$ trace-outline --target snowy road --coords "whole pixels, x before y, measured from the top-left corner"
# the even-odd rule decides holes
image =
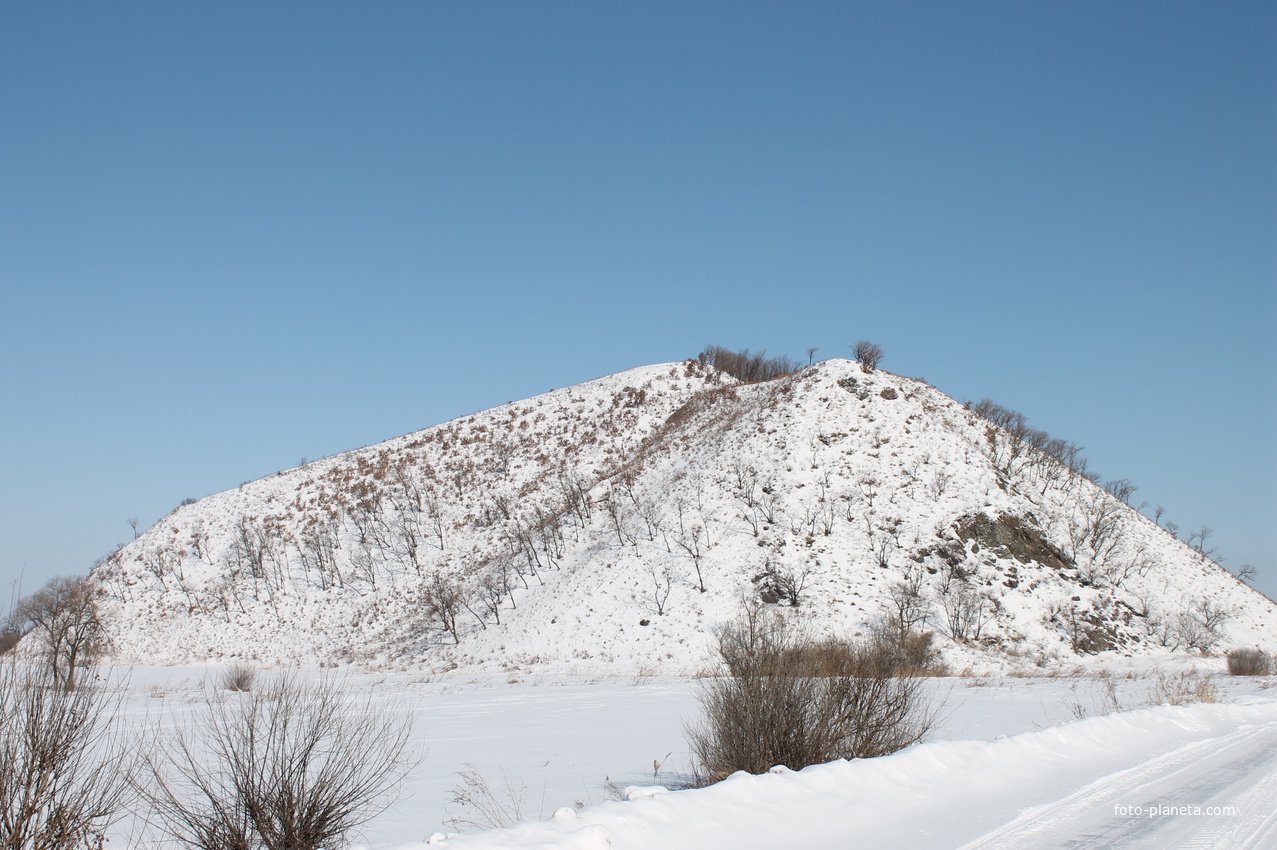
[[[890,847],[896,850],[1082,850],[1086,848],[1277,848],[1277,702],[1257,700],[1245,705],[1159,706],[1088,719],[992,741],[946,741],[920,745],[884,758],[813,766],[799,772],[779,771],[759,776],[737,774],[710,788],[679,792],[635,788],[629,801],[561,812],[551,819],[478,835],[435,837],[434,845],[477,850],[552,848],[563,850],[728,850],[787,848],[818,850]]]
[[[1132,767],[1103,777],[1070,796],[1026,812],[1005,826],[965,846],[961,850],[1026,850],[1106,848],[1277,848],[1277,722],[1241,729],[1225,737],[1196,742]]]

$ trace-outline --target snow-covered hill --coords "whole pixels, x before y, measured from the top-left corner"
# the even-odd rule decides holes
[[[115,653],[121,660],[163,664],[243,656],[264,663],[370,663],[450,669],[690,673],[708,666],[713,627],[735,616],[746,599],[763,599],[818,633],[857,635],[892,609],[939,633],[952,666],[985,668],[1277,644],[1277,606],[1123,502],[1121,486],[1104,489],[1081,472],[1065,447],[994,409],[976,413],[923,382],[833,359],[771,381],[746,385],[699,361],[639,368],[486,411],[252,482],[177,509],[94,571]]]

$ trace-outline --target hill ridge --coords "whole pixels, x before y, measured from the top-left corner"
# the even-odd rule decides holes
[[[387,664],[449,669],[597,672],[694,672],[707,662],[713,628],[735,615],[743,598],[760,599],[805,620],[815,632],[851,634],[869,629],[885,608],[907,606],[942,637],[951,664],[991,668],[1274,643],[1277,607],[1129,506],[1070,462],[1068,447],[1007,417],[965,407],[924,382],[829,359],[768,381],[745,384],[698,360],[641,367],[501,406],[275,474],[179,508],[104,563],[93,574],[118,657],[152,664],[248,656],[262,663]]]

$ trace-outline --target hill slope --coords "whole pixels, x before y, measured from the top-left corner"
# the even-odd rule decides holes
[[[639,368],[490,410],[255,481],[176,510],[93,572],[118,657],[152,664],[244,656],[265,663],[373,663],[514,670],[693,672],[706,666],[711,632],[751,598],[784,607],[818,633],[855,634],[881,618],[884,608],[921,618],[945,638],[952,663],[1003,667],[1011,657],[1034,663],[1277,643],[1277,607],[1072,467],[1065,452],[993,412],[990,421],[919,381],[833,359],[765,383],[745,384],[696,361]]]

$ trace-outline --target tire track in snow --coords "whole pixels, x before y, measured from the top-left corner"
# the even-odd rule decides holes
[[[1195,742],[1131,768],[1110,774],[1058,801],[1030,809],[1002,827],[964,846],[959,850],[1087,850],[1091,848],[1239,848],[1249,850],[1277,846],[1277,722],[1243,728],[1221,737]],[[1194,807],[1234,807],[1234,815],[1148,814],[1153,806]],[[1120,814],[1117,807],[1126,807],[1127,814]]]

